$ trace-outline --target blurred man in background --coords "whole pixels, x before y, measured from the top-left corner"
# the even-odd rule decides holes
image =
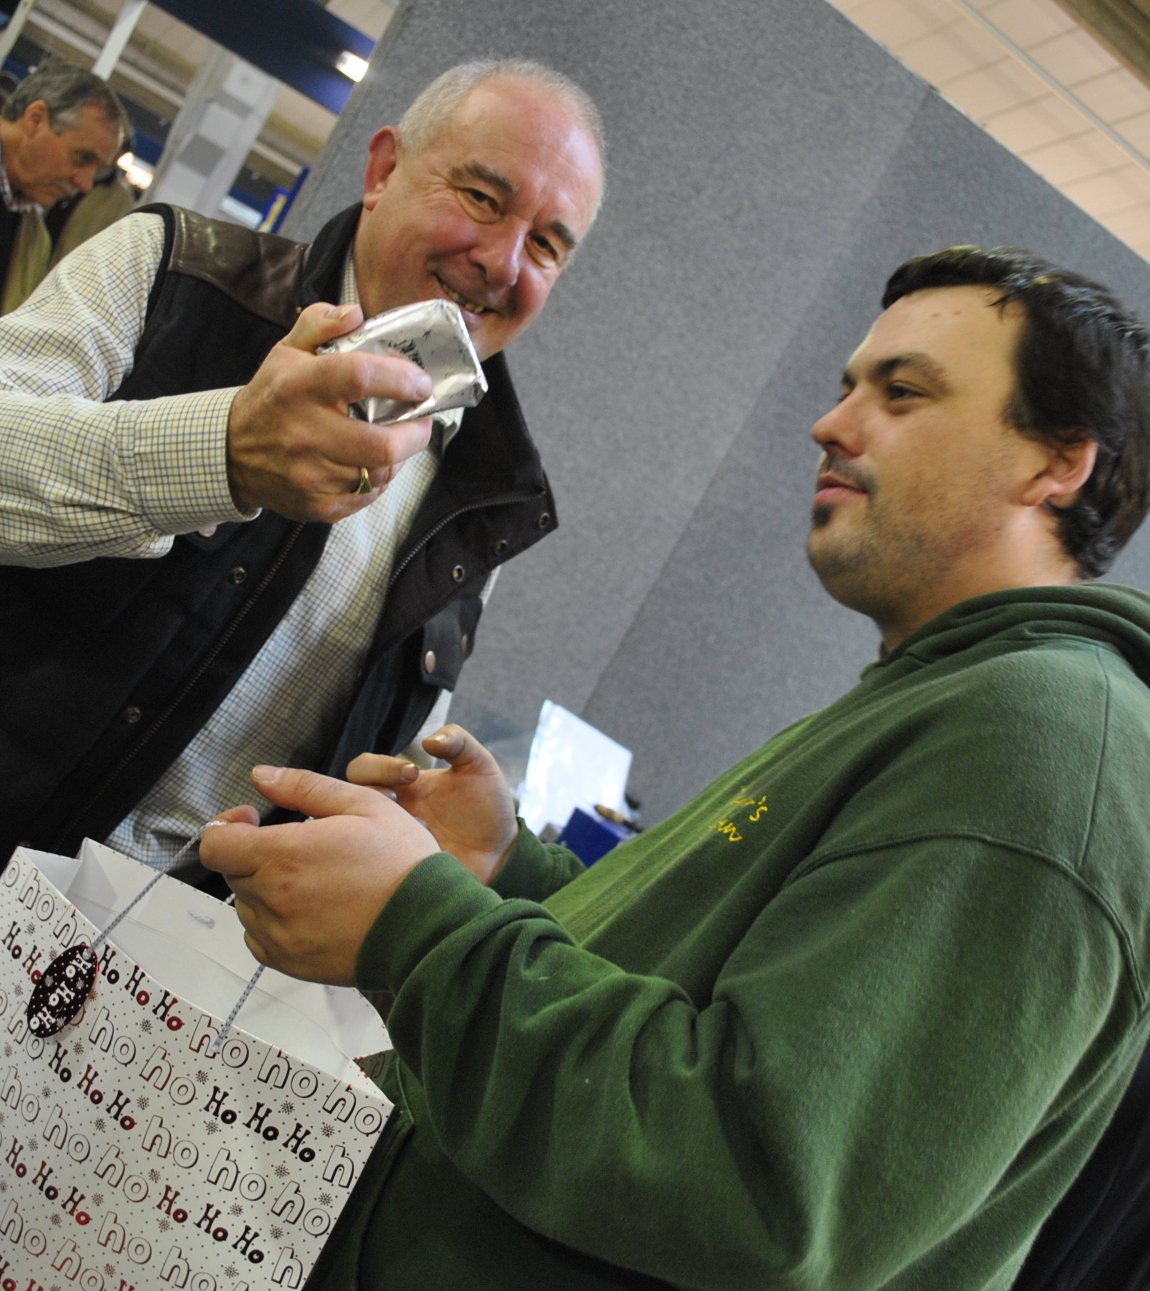
[[[60,60],[50,60],[13,89],[0,110],[0,284],[0,313],[7,313],[23,302],[47,272],[53,255],[53,241],[42,214],[61,201],[91,192],[98,177],[109,173],[132,131],[121,101],[103,79]],[[111,206],[97,223],[87,222],[87,237],[125,213],[128,207],[122,201]]]

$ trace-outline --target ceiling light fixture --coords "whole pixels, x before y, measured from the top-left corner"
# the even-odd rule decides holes
[[[148,165],[129,152],[120,157],[117,164],[124,173],[129,183],[138,189],[144,190],[148,188],[153,181],[154,173]]]
[[[343,51],[336,60],[336,69],[350,79],[357,82],[361,80],[367,71],[368,62],[348,51]]]

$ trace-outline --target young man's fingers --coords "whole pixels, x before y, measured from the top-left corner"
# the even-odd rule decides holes
[[[455,770],[487,773],[498,769],[498,765],[490,752],[465,729],[455,724],[448,724],[423,741],[423,747],[429,754],[446,762]]]
[[[419,767],[405,758],[390,758],[381,753],[362,753],[347,764],[347,778],[354,784],[360,784],[372,789],[389,789],[411,784],[419,779]]]
[[[266,951],[256,936],[250,930],[245,930],[244,941],[252,955],[261,965],[270,966],[270,961]],[[246,922],[241,914],[241,922]],[[237,900],[236,907],[238,912],[239,904]]]
[[[202,865],[224,875],[230,883],[232,879],[248,877],[257,872],[266,857],[262,841],[263,832],[258,826],[258,816],[251,808],[233,808],[217,817],[215,821],[225,821],[224,827],[212,822],[212,827],[205,827],[200,838],[199,855]],[[234,813],[251,812],[255,819],[234,819]]]
[[[252,805],[240,805],[221,812],[209,824],[214,827],[219,821],[227,824],[238,823],[252,825],[258,825],[260,819],[258,811]]]
[[[306,770],[265,766],[258,766],[252,770],[252,783],[265,798],[277,805],[310,817],[320,818],[345,815],[374,817],[379,815],[382,808],[380,796],[369,789]]]

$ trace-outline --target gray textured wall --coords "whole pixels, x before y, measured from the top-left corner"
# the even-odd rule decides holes
[[[505,570],[456,698],[454,716],[490,738],[530,730],[544,697],[564,704],[636,751],[632,783],[650,821],[660,818],[787,722],[847,690],[877,647],[872,625],[829,601],[806,566],[803,551],[816,457],[807,429],[835,397],[842,364],[876,314],[883,281],[902,258],[956,242],[1022,244],[1111,283],[1150,318],[1150,268],[820,0],[631,0],[627,5],[588,0],[411,0],[396,16],[293,213],[290,233],[309,237],[335,210],[359,197],[366,142],[377,125],[395,121],[422,84],[453,63],[481,55],[537,57],[574,76],[596,97],[609,137],[609,197],[599,221],[539,323],[510,351],[512,370],[559,499],[558,533]],[[1150,589],[1150,536],[1137,540],[1116,573]]]

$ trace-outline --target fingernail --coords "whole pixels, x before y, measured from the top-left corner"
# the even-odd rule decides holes
[[[331,319],[340,319],[347,315],[356,306],[348,305],[334,306],[327,311],[326,318]]]
[[[429,741],[441,743],[446,741],[447,735],[443,732],[438,732],[429,737]]]
[[[422,373],[415,378],[415,385],[416,393],[424,398],[430,396],[434,388],[434,383],[431,377],[425,373]]]
[[[258,765],[252,769],[252,780],[258,782],[270,783],[276,781],[280,775],[282,768],[265,765]]]
[[[417,766],[409,763],[402,768],[401,773],[402,777],[408,781],[412,781],[416,779],[419,773]]]

